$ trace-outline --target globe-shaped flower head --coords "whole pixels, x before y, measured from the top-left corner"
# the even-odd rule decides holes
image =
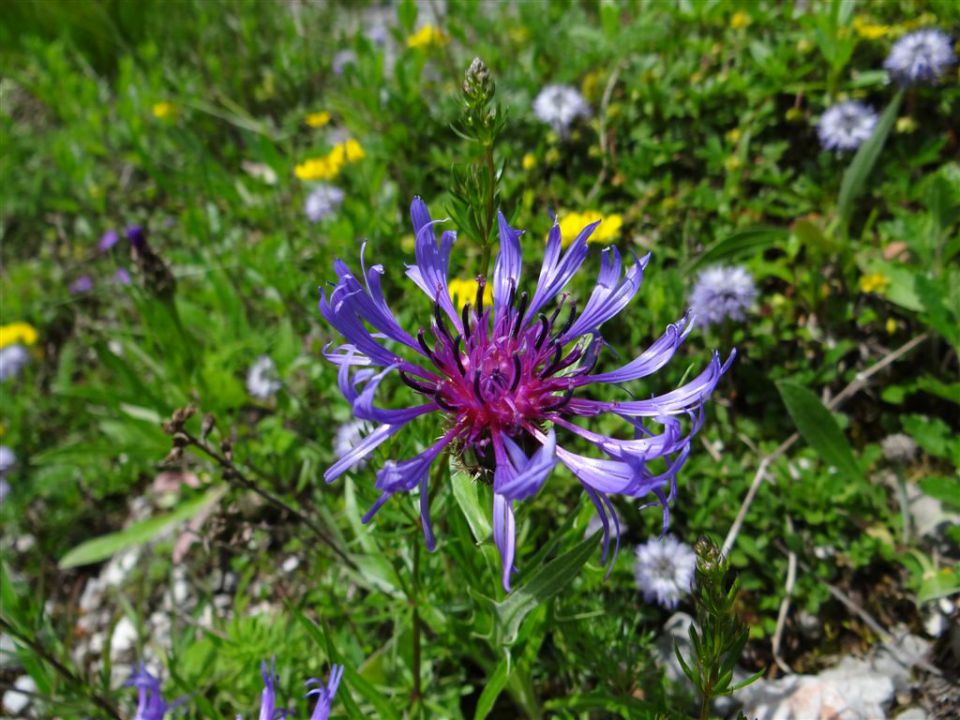
[[[344,191],[336,186],[324,183],[320,183],[309,193],[306,199],[304,209],[309,221],[315,223],[319,222],[333,215],[340,207],[345,197]]]
[[[727,319],[736,320],[743,320],[746,312],[754,302],[757,294],[753,278],[747,270],[740,266],[715,265],[707,268],[700,273],[694,285],[689,301],[692,313],[696,321],[703,325],[719,324]]]
[[[647,602],[655,602],[667,608],[675,608],[680,598],[689,593],[693,587],[697,561],[697,557],[692,548],[669,535],[662,538],[653,538],[643,545],[637,547],[635,571],[636,582]]]
[[[902,85],[931,84],[940,80],[955,62],[956,58],[950,37],[940,29],[929,28],[916,31],[903,36],[893,46],[884,64],[885,68],[896,82]]]
[[[578,313],[578,303],[562,291],[586,259],[588,238],[599,223],[587,224],[564,253],[558,224],[550,232],[539,277],[532,294],[522,289],[521,233],[499,216],[500,251],[494,267],[492,308],[484,299],[487,281],[479,276],[475,302],[456,309],[449,291],[448,268],[456,233],[444,231],[438,243],[427,207],[418,197],[412,205],[416,261],[406,273],[434,305],[433,315],[415,337],[402,328],[388,306],[381,285],[382,265],[362,266],[359,278],[339,259],[334,266],[338,279],[332,290],[321,289],[320,312],[347,342],[324,352],[339,368],[339,386],[358,418],[375,424],[370,433],[324,473],[330,482],[369,457],[377,447],[418,417],[433,416],[440,422],[439,439],[411,459],[388,460],[378,472],[375,484],[381,495],[364,517],[368,522],[393,494],[419,488],[422,525],[428,548],[436,547],[430,521],[428,489],[431,464],[450,451],[493,488],[493,535],[502,560],[504,587],[509,590],[515,552],[514,503],[535,495],[559,461],[577,478],[599,514],[604,529],[603,560],[610,545],[610,515],[619,542],[610,493],[638,498],[650,495],[665,508],[675,489],[675,479],[690,450],[691,438],[702,424],[704,404],[733,359],[722,362],[717,353],[698,377],[665,394],[638,400],[608,401],[576,397],[577,393],[594,384],[622,383],[650,376],[668,363],[691,329],[685,317],[668,326],[664,334],[634,360],[610,371],[596,371],[604,344],[600,328],[626,307],[638,291],[649,256],[625,266],[617,248],[604,249],[597,281]],[[399,377],[419,399],[418,405],[387,409],[374,404],[378,387],[390,374]],[[610,412],[625,421],[632,436],[626,439],[601,435],[578,425],[574,420]],[[578,436],[604,455],[594,458],[564,449],[557,442],[558,431]]]
[[[858,101],[845,101],[832,106],[823,113],[818,124],[818,134],[823,148],[828,150],[851,151],[856,149],[871,136],[877,123],[877,114],[870,106]]]
[[[544,87],[534,100],[533,105],[534,114],[540,121],[549,125],[561,136],[566,136],[572,123],[579,118],[589,118],[591,114],[590,106],[580,92],[571,86],[551,84]]]

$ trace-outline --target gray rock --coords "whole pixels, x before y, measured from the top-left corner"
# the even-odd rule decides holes
[[[37,686],[34,680],[29,675],[24,675],[17,678],[11,689],[4,693],[3,698],[3,707],[15,716],[23,712],[33,701],[33,696],[37,691]]]
[[[111,658],[121,657],[133,650],[135,648],[138,637],[137,629],[130,617],[124,616],[116,625],[111,636]]]
[[[744,704],[743,711],[747,716],[756,720],[882,720],[887,717],[886,708],[894,698],[894,684],[889,678],[871,670],[867,664],[853,658],[846,658],[841,664],[818,675],[792,675],[773,680],[760,680],[740,691],[737,696]]]

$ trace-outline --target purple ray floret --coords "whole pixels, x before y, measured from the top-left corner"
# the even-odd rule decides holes
[[[318,680],[314,679],[307,681],[307,685],[315,685],[308,691],[307,695],[316,698],[316,704],[309,720],[328,720],[337,690],[344,671],[344,665],[333,665],[329,676],[327,685],[323,687]]]
[[[602,326],[625,309],[638,292],[650,255],[626,263],[616,247],[603,250],[597,282],[580,310],[564,289],[588,256],[587,240],[598,223],[585,226],[564,253],[559,225],[551,229],[533,295],[522,289],[521,233],[499,215],[500,251],[494,267],[492,308],[483,304],[487,279],[479,276],[476,299],[458,311],[448,289],[448,271],[455,233],[443,232],[440,241],[426,205],[417,197],[410,210],[416,237],[416,261],[406,273],[434,304],[433,314],[416,334],[403,329],[386,303],[380,286],[381,266],[362,268],[362,283],[341,260],[334,264],[338,282],[330,289],[321,289],[320,312],[347,342],[324,353],[339,368],[338,384],[358,419],[368,422],[372,430],[325,471],[327,482],[366,462],[377,447],[419,416],[439,414],[444,424],[439,438],[414,458],[387,461],[376,476],[380,496],[364,517],[367,523],[393,494],[419,488],[422,522],[428,548],[436,547],[429,514],[430,467],[450,449],[493,485],[493,540],[501,555],[504,588],[509,591],[516,551],[514,503],[535,496],[558,462],[568,468],[581,484],[599,514],[603,532],[603,561],[607,560],[611,536],[619,543],[619,525],[609,495],[648,498],[663,507],[666,527],[668,503],[675,494],[677,474],[687,458],[692,438],[702,425],[704,405],[733,360],[734,352],[724,361],[716,352],[701,374],[663,395],[625,401],[604,401],[574,396],[589,385],[623,383],[651,376],[668,363],[692,329],[691,317],[683,316],[633,360],[617,368],[595,372],[603,347]],[[397,376],[420,400],[407,408],[381,408],[375,404],[376,391],[389,374]],[[578,425],[576,419],[611,413],[621,418],[628,428],[628,438],[602,436]],[[558,446],[559,433],[581,438],[603,455],[595,459]]]
[[[173,707],[167,704],[162,695],[160,680],[151,674],[141,662],[139,667],[127,681],[125,686],[137,688],[138,694],[138,705],[134,720],[163,720],[166,712]]]

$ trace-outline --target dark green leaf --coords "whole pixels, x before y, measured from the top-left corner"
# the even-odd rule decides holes
[[[82,543],[71,550],[60,560],[59,567],[65,569],[98,562],[104,560],[125,549],[148,542],[156,537],[175,524],[193,517],[209,505],[218,501],[227,489],[225,485],[210,490],[206,493],[183,503],[172,512],[141,521],[121,531],[102,536]]]
[[[898,110],[903,97],[903,91],[899,90],[882,114],[872,135],[859,149],[844,175],[838,201],[838,214],[842,226],[846,227],[852,214],[854,202],[863,191],[867,179],[878,159],[891,129],[896,119]]]
[[[516,640],[521,623],[531,611],[563,590],[577,575],[584,564],[597,547],[598,533],[581,542],[569,551],[547,563],[531,576],[523,586],[514,590],[503,602],[495,604],[498,637],[501,644],[510,645]]]
[[[777,386],[785,405],[799,432],[824,460],[850,479],[863,480],[862,472],[854,457],[849,445],[833,416],[810,390],[789,381],[779,381]]]

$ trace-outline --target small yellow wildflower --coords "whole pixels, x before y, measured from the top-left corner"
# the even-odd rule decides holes
[[[886,322],[885,328],[889,336],[890,335],[894,335],[898,329],[898,325],[897,321],[893,318],[888,318]]]
[[[858,36],[864,39],[872,40],[881,38],[889,34],[891,30],[890,26],[881,24],[871,23],[861,17],[856,17],[853,21],[853,27]]]
[[[475,302],[479,285],[477,279],[466,279],[454,278],[448,281],[448,288],[455,307],[460,310],[468,303],[472,304]],[[493,302],[493,290],[491,282],[484,285],[483,298],[484,306],[490,306]]]
[[[312,128],[321,128],[329,124],[331,117],[330,113],[325,111],[321,111],[308,114],[305,118],[305,123]]]
[[[730,23],[730,27],[735,30],[743,29],[749,25],[752,21],[749,15],[743,11],[737,11],[731,18]]]
[[[798,122],[804,119],[804,114],[803,110],[797,107],[791,107],[785,114],[785,119],[789,122]]]
[[[336,177],[340,172],[343,166],[342,160],[337,160],[329,155],[328,156],[316,158],[311,158],[295,166],[294,171],[296,177],[301,180],[310,181],[330,180]]]
[[[596,100],[600,98],[600,84],[601,76],[599,71],[595,70],[585,75],[581,83],[581,94],[589,100]]]
[[[441,30],[432,25],[424,25],[414,34],[407,38],[407,45],[409,48],[420,49],[427,49],[435,47],[442,47],[449,43],[449,36]]]
[[[294,167],[294,172],[297,178],[307,181],[318,181],[329,180],[337,177],[345,165],[356,162],[365,156],[362,146],[355,139],[350,139],[335,146],[326,156],[309,159]]]
[[[896,124],[896,130],[898,133],[905,134],[913,133],[918,127],[916,120],[908,115],[897,119]]]
[[[876,272],[861,276],[859,283],[860,290],[864,293],[871,293],[882,294],[890,284],[889,278],[882,273]]]
[[[521,45],[527,42],[530,36],[529,30],[524,25],[515,25],[508,30],[508,38],[515,44]]]
[[[168,119],[174,116],[177,110],[175,104],[168,102],[160,102],[152,105],[152,114],[158,119]]]
[[[529,171],[536,167],[537,163],[536,157],[531,153],[526,153],[523,157],[521,162],[523,170]]]
[[[734,144],[738,143],[742,136],[742,131],[738,128],[733,128],[726,133],[725,137],[729,142]]]
[[[22,322],[18,322],[0,326],[0,349],[16,343],[20,343],[24,345],[31,346],[36,343],[38,336],[36,329],[30,324]]]
[[[727,172],[733,172],[741,168],[743,163],[739,155],[729,155],[724,161],[724,166]]]
[[[591,243],[607,243],[613,240],[618,236],[623,224],[622,216],[618,214],[612,214],[605,217],[598,211],[589,210],[582,213],[575,212],[564,215],[559,222],[562,246],[567,247],[574,241],[584,227],[599,220],[601,222],[587,240]]]
[[[365,157],[365,153],[359,142],[353,139],[349,139],[342,144],[345,154],[347,162],[351,163],[356,162]]]

